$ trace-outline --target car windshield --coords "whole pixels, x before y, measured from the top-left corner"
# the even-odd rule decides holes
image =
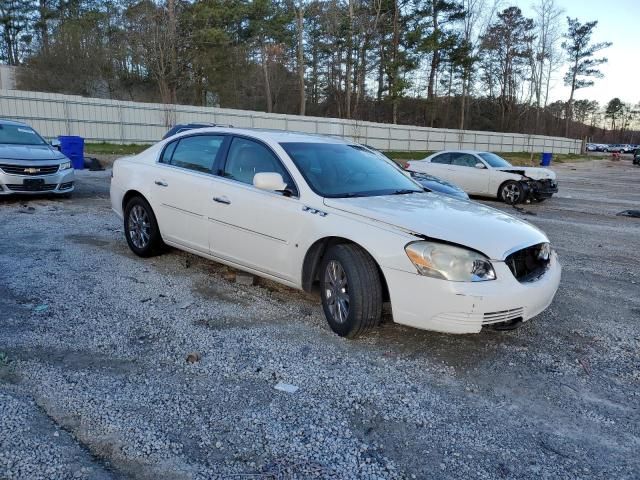
[[[31,145],[42,145],[46,144],[45,140],[40,137],[31,127],[21,125],[1,124],[0,122],[0,144]]]
[[[501,157],[493,153],[488,152],[479,153],[479,156],[492,167],[497,168],[508,167],[513,166],[507,161]]]
[[[357,145],[321,143],[294,142],[281,144],[314,191],[324,197],[352,197],[406,194],[424,191],[420,186],[406,176],[397,168],[365,148]]]

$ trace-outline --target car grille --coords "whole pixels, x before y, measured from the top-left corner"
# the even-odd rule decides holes
[[[535,281],[541,277],[549,266],[551,251],[547,243],[541,243],[515,252],[509,255],[504,261],[516,279],[522,283]],[[546,248],[547,254],[543,254]]]
[[[57,184],[51,184],[31,185],[27,186],[18,184],[8,184],[4,186],[6,186],[9,190],[17,192],[38,192],[51,191],[56,189]]]
[[[5,164],[0,164],[0,169],[8,174],[19,175],[43,175],[55,173],[58,171],[59,165],[28,166],[13,165]]]
[[[484,313],[482,325],[487,325],[491,324],[511,321],[517,319],[522,319],[525,310],[521,307],[518,308],[493,312]]]

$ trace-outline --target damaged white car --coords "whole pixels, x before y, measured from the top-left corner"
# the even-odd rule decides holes
[[[414,172],[431,174],[460,186],[467,194],[481,196],[497,198],[509,204],[516,204],[532,199],[542,202],[558,191],[556,175],[552,170],[545,168],[513,166],[506,160],[494,153],[466,150],[438,152],[422,160],[408,162],[404,168]]]
[[[329,325],[339,336],[354,337],[374,327],[381,321],[383,303],[390,303],[393,319],[398,324],[451,333],[476,333],[488,325],[514,326],[539,314],[550,305],[560,282],[561,267],[546,235],[537,228],[512,216],[477,203],[428,192],[396,166],[363,147],[334,138],[287,132],[214,127],[186,132],[167,139],[139,154],[115,161],[111,186],[111,207],[123,220],[125,237],[132,251],[143,258],[163,252],[164,243],[301,290],[318,292]]]

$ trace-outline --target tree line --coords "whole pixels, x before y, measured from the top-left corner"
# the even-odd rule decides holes
[[[527,18],[517,6],[504,6],[504,0],[4,0],[0,0],[0,60],[19,67],[18,88],[130,100],[201,105],[440,127],[574,136],[595,135],[607,125],[596,103],[573,99],[576,91],[589,87],[602,75],[598,69],[606,60],[601,54],[611,43],[595,43],[590,39],[598,22],[582,22],[566,15],[553,0],[536,0],[533,18]],[[549,102],[554,77],[561,75],[572,93],[564,102]]]

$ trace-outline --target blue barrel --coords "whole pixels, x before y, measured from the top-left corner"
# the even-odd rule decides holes
[[[74,169],[84,169],[84,138],[79,136],[59,136],[58,139],[60,142],[60,149],[62,153],[70,159]]]
[[[540,165],[543,166],[548,166],[551,164],[552,160],[552,153],[543,153],[542,152]]]

